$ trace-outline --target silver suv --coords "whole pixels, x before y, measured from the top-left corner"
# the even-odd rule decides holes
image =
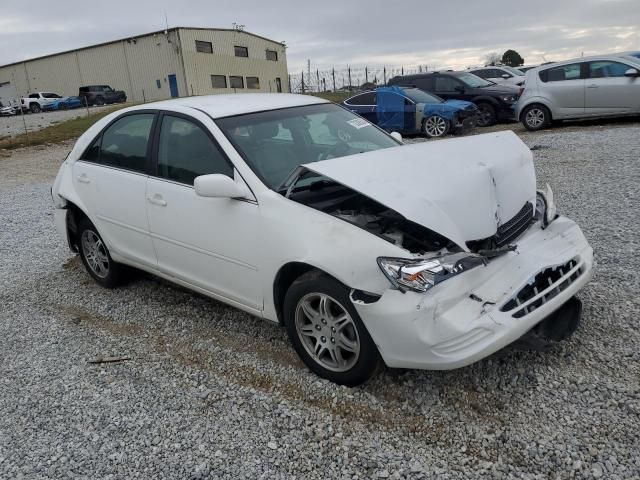
[[[640,59],[629,54],[618,54],[586,57],[542,66],[526,71],[525,88],[516,106],[516,116],[528,130],[539,130],[545,128],[554,120],[579,119],[640,114]]]

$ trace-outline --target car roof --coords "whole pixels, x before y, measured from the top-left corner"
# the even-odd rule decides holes
[[[626,60],[628,61],[633,59],[626,58],[625,53],[615,53],[613,54],[608,54],[594,55],[576,58],[555,62],[543,64],[533,68],[534,69],[527,70],[526,74],[527,73],[532,70],[539,71],[558,66],[568,65],[569,64],[586,62],[590,61],[607,60]]]
[[[263,111],[316,104],[330,103],[329,101],[309,95],[278,93],[241,93],[237,94],[223,94],[185,97],[143,104],[133,109],[170,109],[176,107],[185,107],[197,109],[203,111],[213,118],[219,118]]]

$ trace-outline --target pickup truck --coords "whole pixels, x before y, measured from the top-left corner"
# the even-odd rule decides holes
[[[54,101],[63,97],[55,93],[47,92],[38,92],[30,94],[26,97],[21,98],[21,105],[23,110],[29,110],[33,113],[37,113],[41,112],[44,106]]]
[[[83,104],[94,105],[102,105],[116,103],[126,102],[127,97],[125,92],[121,90],[115,90],[107,85],[90,85],[80,87],[78,96],[79,96]]]

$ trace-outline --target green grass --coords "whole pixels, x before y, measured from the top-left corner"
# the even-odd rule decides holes
[[[77,138],[96,122],[110,113],[125,107],[120,105],[112,107],[100,109],[99,113],[94,113],[87,117],[85,109],[79,109],[78,114],[83,116],[63,122],[52,125],[42,129],[13,137],[8,137],[0,138],[0,149],[14,149],[29,146],[60,143],[69,140]]]

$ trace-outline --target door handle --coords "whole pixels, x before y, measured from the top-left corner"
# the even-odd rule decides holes
[[[163,207],[167,205],[167,203],[162,197],[160,194],[154,194],[153,196],[149,195],[148,197],[147,195],[147,200],[152,204],[159,206],[163,206]]]
[[[598,88],[598,85],[596,84],[590,84],[592,85],[588,85],[587,88]]]
[[[77,176],[77,178],[78,182],[87,184],[90,183],[90,179],[88,177],[85,173],[83,173]]]

